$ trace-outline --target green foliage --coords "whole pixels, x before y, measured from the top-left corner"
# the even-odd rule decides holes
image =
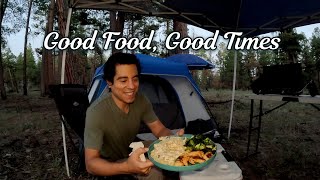
[[[2,24],[1,29],[1,35],[3,35],[2,37],[8,36],[8,35],[19,32],[20,31],[22,27],[24,27],[26,19],[22,16],[20,15],[26,12],[28,5],[28,1],[20,0],[9,0],[7,1],[7,5],[8,6],[4,7],[4,15]]]
[[[316,28],[311,39],[307,39],[304,34],[299,34],[292,30],[287,31],[280,34],[281,39],[280,48],[274,51],[270,50],[257,50],[237,51],[238,55],[237,74],[237,88],[247,89],[250,85],[252,81],[259,77],[262,72],[262,67],[277,64],[298,63],[302,63],[304,69],[304,73],[306,78],[306,82],[312,79],[320,81],[319,75],[320,65],[320,29]],[[219,70],[218,71],[220,79],[220,87],[224,87],[231,88],[233,79],[233,69],[234,51],[226,50],[226,46],[224,43],[220,43],[218,47],[216,66]]]
[[[218,55],[220,70],[220,79],[224,86],[227,87],[232,87],[233,78],[234,70],[234,63],[235,51],[233,50],[219,49]],[[241,51],[237,51],[237,75],[239,71],[239,67],[240,63],[239,60],[243,59],[242,58],[242,53]],[[223,43],[222,45],[218,47],[225,47]]]
[[[284,31],[279,34],[279,36],[281,40],[279,44],[278,55],[277,59],[280,61],[277,63],[288,63],[293,62],[291,63],[296,63],[298,58],[299,53],[302,51],[302,47],[300,43],[300,41],[304,39],[304,37],[302,34],[298,34],[295,30],[291,29],[287,29],[289,30]]]
[[[156,52],[152,52],[152,48],[151,50],[142,50],[136,49],[135,52],[138,53],[149,54],[157,56],[161,54],[163,50],[164,45],[158,40],[160,35],[159,30],[163,25],[164,27],[164,19],[156,17],[150,17],[127,14],[126,16],[126,20],[124,33],[124,37],[129,38],[135,37],[141,39],[149,36],[152,30],[156,31],[153,39],[151,43],[151,47],[155,46],[157,47],[157,51]]]
[[[31,82],[35,85],[39,85],[41,80],[41,70],[42,62],[40,58],[36,63],[35,69],[34,69],[32,74],[33,74],[31,78]]]
[[[271,65],[276,63],[275,60],[275,53],[271,50],[258,50],[257,53],[257,59],[259,63],[260,66],[264,66]]]
[[[83,38],[85,38],[91,36],[93,31],[96,30],[101,33],[100,35],[101,37],[102,33],[108,30],[110,25],[109,22],[109,13],[105,11],[97,10],[85,10],[81,9],[73,12],[71,20],[70,30],[70,34],[72,38],[78,37]]]
[[[192,75],[195,80],[195,81],[201,89],[207,89],[212,87],[213,81],[213,73],[211,69],[206,69],[204,70],[193,70]],[[195,51],[195,55],[196,55],[200,57],[209,62],[212,62],[213,60],[209,58],[209,57],[206,50],[203,49],[199,49],[201,50]]]
[[[317,29],[316,27],[311,38],[311,57],[314,62],[315,62],[317,70],[319,71],[320,69],[320,30],[317,26]]]
[[[33,7],[32,12],[33,10],[32,18],[34,22],[38,22],[33,24],[32,23],[33,30],[33,34],[35,35],[44,34],[48,17],[49,8],[50,0],[33,0]]]
[[[14,78],[13,76],[16,70],[16,57],[11,51],[9,48],[4,48],[2,52],[3,67],[4,73],[4,77],[3,75],[4,80],[8,85],[9,88],[10,86],[10,91],[14,91],[15,87],[14,82]]]
[[[251,83],[252,79],[256,76],[257,76],[258,63],[257,62],[257,52],[253,50],[247,50],[247,51],[243,53],[243,58],[239,60],[239,72],[237,80],[238,80],[238,87],[242,89],[248,89]]]
[[[36,64],[33,51],[31,46],[29,43],[27,50],[27,77],[28,81],[30,81],[35,85],[40,83],[40,72],[39,61],[37,66],[37,64]],[[16,69],[15,74],[18,82],[22,82],[23,78],[23,55],[24,54],[20,53],[17,58],[16,63]]]
[[[16,62],[15,61],[16,57],[11,51],[9,48],[5,48],[2,55],[3,61],[4,69],[10,69],[11,71],[15,71],[16,66]]]
[[[93,31],[97,29],[98,32],[95,45],[94,53],[96,53],[102,57],[103,52],[102,49],[105,41],[102,37],[103,33],[109,30],[110,26],[109,20],[110,22],[109,12],[100,10],[91,10],[81,9],[73,12],[71,21],[70,30],[70,36],[72,39],[75,38],[80,38],[84,39],[92,36]],[[77,53],[82,55],[83,56],[87,56],[88,52],[87,50],[79,49],[75,51],[77,52]]]
[[[315,61],[313,57],[312,59],[311,48],[310,40],[307,39],[303,33],[304,39],[301,41],[300,41],[302,48],[302,50],[300,54],[300,61],[304,66],[304,75],[306,79],[307,80],[311,80],[314,75],[316,70],[315,65]]]

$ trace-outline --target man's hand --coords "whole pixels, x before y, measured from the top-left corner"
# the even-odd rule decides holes
[[[185,132],[184,129],[181,129],[177,131],[176,134],[176,135],[181,136],[183,136]]]
[[[131,156],[129,157],[127,161],[128,171],[132,173],[140,174],[144,174],[145,175],[149,173],[151,168],[153,165],[153,164],[150,160],[142,161],[140,159],[140,155],[146,153],[148,150],[148,148],[138,148],[136,151],[132,152]]]

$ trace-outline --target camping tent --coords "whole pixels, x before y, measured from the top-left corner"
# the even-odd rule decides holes
[[[186,125],[191,121],[198,119],[208,120],[212,118],[212,114],[207,109],[205,101],[200,92],[189,71],[187,66],[183,63],[172,62],[164,59],[142,54],[136,54],[141,64],[141,74],[142,74],[140,90],[144,92],[156,108],[162,106],[170,106],[170,104],[176,104],[181,107],[182,115]],[[102,77],[104,64],[96,70],[89,93],[89,101],[90,103],[99,97],[102,93],[108,89],[106,82]],[[173,100],[172,100],[168,97],[173,97]],[[158,114],[162,117],[161,113]],[[170,111],[166,112],[170,114]],[[183,126],[176,128],[182,128]]]
[[[217,125],[204,99],[201,94],[199,89],[193,79],[186,64],[173,62],[164,59],[142,54],[135,54],[139,60],[141,65],[141,75],[139,78],[139,91],[146,95],[152,104],[154,111],[161,122],[175,133],[178,129],[185,128],[186,133],[197,134],[206,132],[214,139],[219,140],[220,136]],[[85,120],[85,113],[87,107],[101,96],[109,93],[107,84],[103,77],[104,64],[96,69],[88,94],[87,95],[85,85],[63,84],[52,86],[52,91],[64,127],[67,122],[79,138],[80,148],[80,163],[83,163],[83,143]],[[142,140],[157,140],[148,127],[142,122],[139,131],[138,138]],[[66,165],[68,177],[69,175],[69,169],[67,157],[65,152]],[[79,164],[81,168],[84,164]]]
[[[176,54],[166,58],[166,60],[167,60],[180,63],[185,63],[191,71],[192,70],[197,70],[210,69],[214,68],[214,65],[211,63],[203,59],[198,56],[191,54]]]

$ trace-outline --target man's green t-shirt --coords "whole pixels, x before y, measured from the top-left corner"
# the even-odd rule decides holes
[[[115,161],[120,159],[127,158],[129,153],[129,145],[135,138],[138,133],[141,122],[149,123],[154,121],[158,119],[154,112],[151,104],[147,98],[143,94],[137,93],[135,100],[132,104],[129,105],[129,110],[128,114],[122,111],[115,103],[111,96],[111,93],[107,93],[109,94],[105,95],[92,104],[88,109],[86,115],[86,122],[84,136],[84,142],[85,148],[87,148],[99,150],[101,155],[105,158],[111,161]]]

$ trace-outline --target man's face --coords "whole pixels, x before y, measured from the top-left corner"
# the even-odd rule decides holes
[[[117,64],[115,68],[115,70],[114,83],[108,82],[108,84],[111,89],[114,99],[116,101],[117,105],[118,103],[123,104],[128,104],[133,103],[134,100],[139,87],[138,71],[136,65],[134,64]]]

